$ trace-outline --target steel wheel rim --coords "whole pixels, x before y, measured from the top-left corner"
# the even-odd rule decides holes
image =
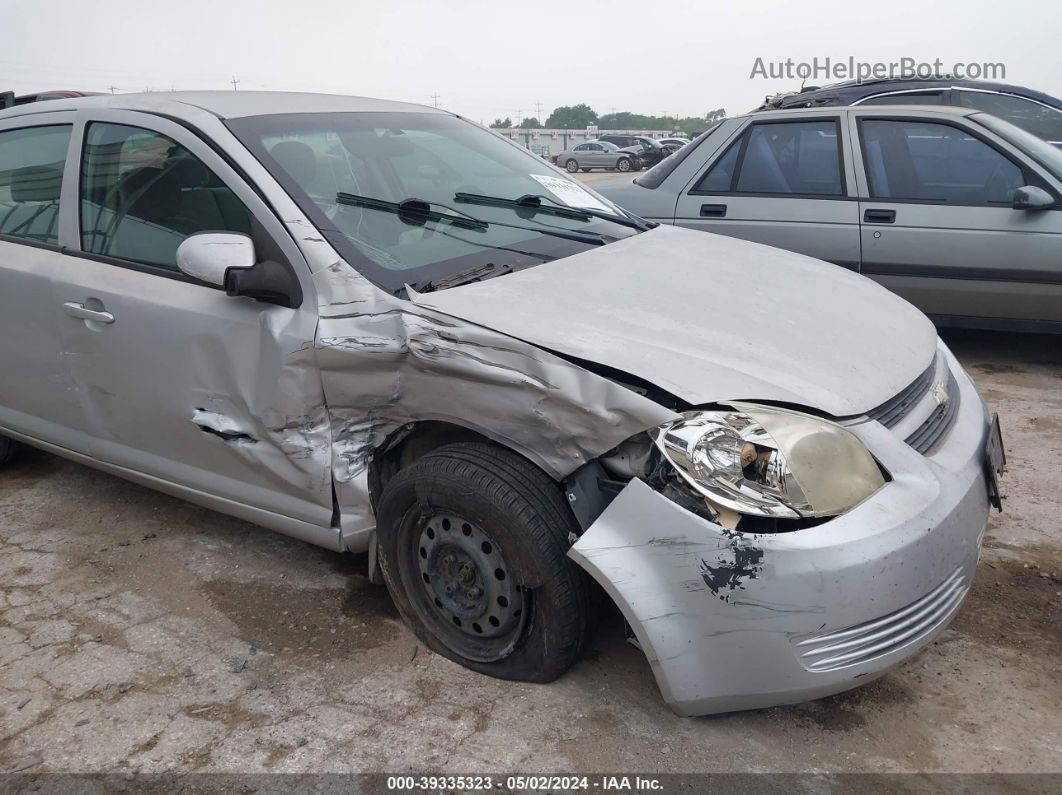
[[[481,662],[495,661],[508,655],[522,634],[527,621],[530,594],[520,585],[503,551],[488,532],[475,523],[455,514],[440,511],[415,517],[406,534],[412,566],[406,567],[407,591],[421,616],[448,648],[466,658]]]

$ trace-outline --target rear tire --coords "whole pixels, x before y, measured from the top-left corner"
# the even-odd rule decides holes
[[[515,453],[489,443],[446,444],[397,473],[384,487],[377,509],[379,562],[389,591],[403,619],[422,642],[439,654],[480,673],[508,680],[548,682],[563,674],[579,657],[588,639],[591,607],[588,576],[566,557],[570,535],[579,529],[559,487],[543,472]]]
[[[12,460],[17,454],[21,446],[19,443],[6,437],[0,436],[0,467]]]
[[[570,173],[575,173],[579,168],[577,161],[574,159],[569,159],[565,164],[565,169]]]

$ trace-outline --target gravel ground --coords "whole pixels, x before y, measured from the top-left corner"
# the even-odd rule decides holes
[[[559,681],[549,686],[514,684],[475,675],[419,647],[398,619],[384,589],[364,580],[365,557],[339,556],[33,450],[0,473],[0,771],[410,771],[480,772],[929,771],[1062,772],[1062,686],[1057,675],[1062,642],[1062,338],[949,332],[946,337],[1002,418],[1008,458],[1006,513],[993,516],[973,591],[955,623],[921,655],[877,682],[843,695],[797,706],[697,719],[677,718],[662,702],[643,656],[625,643],[618,623],[602,626],[590,655]]]

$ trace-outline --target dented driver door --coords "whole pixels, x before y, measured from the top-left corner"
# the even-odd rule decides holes
[[[101,110],[81,112],[73,136],[83,142],[78,167],[68,174],[63,188],[78,195],[78,211],[66,221],[62,274],[55,281],[53,301],[64,308],[60,333],[84,414],[92,457],[138,474],[156,487],[316,542],[338,547],[338,532],[332,526],[329,427],[313,350],[318,311],[307,267],[293,241],[262,200],[212,148],[183,127],[150,114]],[[251,235],[258,259],[275,259],[293,270],[303,287],[301,305],[291,308],[234,297],[182,274],[176,267],[175,250],[184,237],[200,231],[229,231]]]

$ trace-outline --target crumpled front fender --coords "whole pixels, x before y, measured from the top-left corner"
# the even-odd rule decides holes
[[[469,428],[524,455],[557,480],[641,431],[674,419],[675,413],[653,401],[529,343],[384,293],[342,261],[314,273],[320,316],[316,340],[317,358],[332,429],[332,470],[347,547],[362,546],[374,524],[366,493],[366,473],[375,452],[394,431],[411,422],[443,421]]]

